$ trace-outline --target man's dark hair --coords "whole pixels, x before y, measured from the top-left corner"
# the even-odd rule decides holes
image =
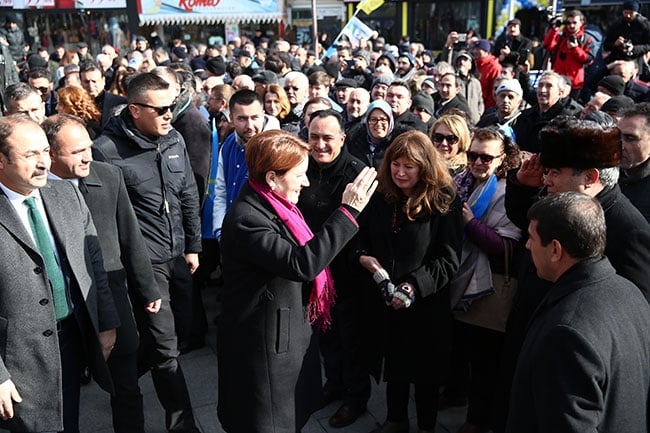
[[[46,69],[41,68],[37,68],[37,69],[30,70],[28,74],[28,79],[32,80],[44,78],[51,82],[50,78],[50,74],[48,70]]]
[[[27,98],[32,94],[37,94],[40,100],[40,94],[38,90],[32,86],[26,83],[22,82],[18,82],[7,87],[4,93],[4,98],[6,103],[17,101],[21,101]]]
[[[313,97],[315,98],[311,98],[307,101],[305,103],[303,107],[303,113],[306,112],[309,106],[316,103],[326,105],[332,109],[332,105],[331,100],[325,97]]]
[[[41,125],[46,135],[51,148],[58,152],[59,144],[57,136],[63,127],[68,124],[72,124],[80,126],[82,128],[86,128],[86,122],[80,118],[70,114],[60,113],[48,117]]]
[[[544,247],[554,240],[557,240],[572,258],[579,259],[599,258],[603,255],[606,244],[606,227],[603,209],[597,201],[585,194],[573,192],[566,192],[546,197],[536,202],[528,211],[528,219],[537,222],[536,231]]]
[[[145,98],[145,93],[149,91],[165,90],[169,89],[169,83],[168,82],[152,73],[142,73],[136,75],[128,82],[127,89],[127,99],[129,103],[138,102],[142,102]]]
[[[451,72],[447,72],[440,77],[440,80],[443,80],[441,79],[448,76],[452,76],[454,79],[454,83],[456,87],[459,87],[460,83],[459,82],[459,78],[456,73]]]
[[[309,85],[312,86],[316,85],[329,86],[331,85],[332,78],[324,71],[319,70],[312,73],[308,76]]]
[[[229,108],[231,112],[234,110],[235,105],[248,106],[252,104],[256,101],[260,103],[263,107],[263,101],[261,97],[255,92],[251,90],[246,89],[242,89],[234,93],[230,99],[229,104]]]
[[[401,80],[395,80],[390,83],[389,87],[395,87],[397,86],[406,88],[409,92],[409,96],[412,97],[412,92],[410,87],[407,81]]]
[[[279,57],[277,53],[275,53],[268,56],[265,60],[264,65],[264,69],[271,71],[279,75],[283,72],[282,61]]]
[[[582,23],[585,23],[585,17],[583,13],[579,10],[577,9],[573,9],[575,10],[568,11],[566,15],[567,18],[572,17],[579,17]]]
[[[317,110],[311,114],[310,119],[310,124],[316,118],[323,118],[334,117],[337,121],[339,125],[339,132],[344,133],[345,131],[344,122],[341,114],[334,110],[330,108],[330,109]]]
[[[644,117],[646,122],[646,127],[650,129],[650,103],[646,102],[641,103],[637,103],[628,107],[622,109],[617,113],[619,117],[624,118],[634,117],[637,116]]]
[[[94,71],[98,71],[103,74],[103,72],[99,65],[92,61],[88,60],[84,61],[82,61],[79,66],[79,74]]]
[[[290,68],[291,66],[291,56],[286,52],[278,52],[278,57],[284,66],[282,67]]]

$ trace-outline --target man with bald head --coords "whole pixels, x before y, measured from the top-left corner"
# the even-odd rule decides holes
[[[361,123],[361,121],[365,115],[370,103],[370,94],[365,88],[356,88],[351,91],[346,106],[347,121],[345,124],[345,130],[347,131]]]

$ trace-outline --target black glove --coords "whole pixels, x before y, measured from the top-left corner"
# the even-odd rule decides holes
[[[400,300],[404,303],[405,308],[408,308],[415,300],[415,291],[413,287],[408,283],[402,283],[395,289],[394,297]]]
[[[389,275],[386,270],[382,268],[377,271],[373,274],[373,279],[380,289],[383,298],[387,306],[391,305],[392,298],[395,291],[395,286],[391,281]]]

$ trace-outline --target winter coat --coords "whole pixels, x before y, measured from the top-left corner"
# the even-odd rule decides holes
[[[197,253],[201,251],[199,200],[196,185],[183,139],[174,128],[168,134],[152,139],[144,136],[136,129],[128,110],[124,110],[120,116],[111,118],[102,135],[95,140],[93,146],[93,155],[95,159],[116,165],[121,169],[129,195],[147,245],[151,263],[163,263],[187,253]]]
[[[223,307],[219,318],[217,342],[219,389],[218,415],[224,430],[230,433],[295,433],[300,430],[312,412],[318,408],[321,388],[320,361],[316,336],[306,316],[306,308],[312,286],[311,282],[340,251],[358,230],[356,222],[338,208],[308,243],[301,247],[267,202],[246,183],[239,196],[225,217],[222,231],[221,244],[224,285],[222,297]]]
[[[360,219],[361,227],[356,247],[356,257],[363,254],[375,257],[389,274],[394,285],[409,281],[415,288],[415,301],[409,308],[397,310],[387,306],[369,272],[362,268],[366,298],[366,345],[365,350],[370,371],[377,380],[380,375],[382,360],[385,360],[384,379],[388,381],[403,381],[435,384],[444,382],[449,365],[451,314],[448,284],[458,269],[462,247],[462,221],[460,200],[456,199],[447,214],[443,215],[435,211],[430,218],[408,221],[401,206],[386,202],[378,193]]]
[[[553,70],[559,74],[567,76],[571,81],[573,90],[578,90],[583,87],[585,76],[583,68],[594,60],[593,39],[584,33],[584,28],[580,29],[575,35],[578,40],[578,46],[569,49],[568,42],[569,35],[559,32],[557,28],[552,27],[545,36],[543,45],[554,57],[553,66]]]
[[[564,273],[552,286],[531,319],[524,344],[519,358],[513,384],[510,410],[506,429],[506,433],[525,432],[646,432],[648,427],[648,385],[650,381],[650,307],[633,284],[618,275],[606,258],[580,262]]]

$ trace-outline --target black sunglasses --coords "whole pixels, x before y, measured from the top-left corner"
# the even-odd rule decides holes
[[[444,139],[445,141],[446,139],[447,143],[452,145],[457,143],[459,141],[459,137],[453,134],[447,135],[437,133],[433,133],[432,138],[433,142],[438,143],[442,143]]]
[[[49,90],[49,88],[47,87],[36,87],[37,90],[42,94],[46,94]]]
[[[292,90],[296,92],[299,90],[299,87],[293,86],[286,86],[285,85],[284,90],[288,92],[288,91]]]
[[[131,104],[139,106],[154,109],[158,116],[161,116],[165,114],[169,111],[172,113],[175,111],[177,104],[175,103],[169,106],[164,106],[160,107],[154,106],[148,104],[136,102],[134,102]]]
[[[476,152],[468,151],[466,154],[469,161],[474,162],[478,160],[480,157],[480,159],[483,163],[487,164],[491,163],[494,159],[499,157],[502,155],[492,156],[494,155],[484,154],[480,154]]]

